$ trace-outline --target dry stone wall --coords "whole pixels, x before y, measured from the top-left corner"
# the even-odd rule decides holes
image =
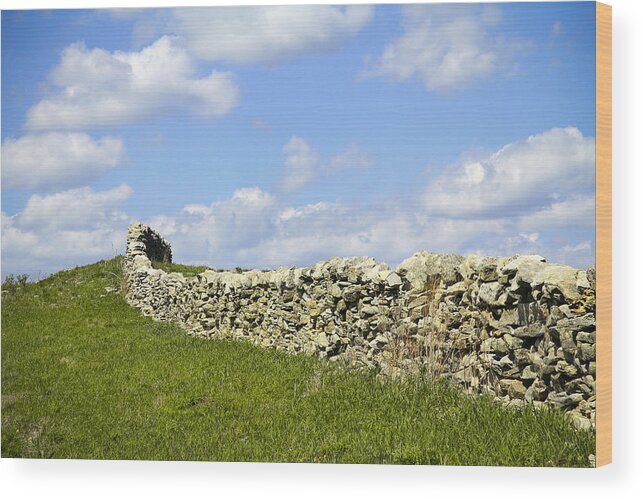
[[[419,252],[403,262],[395,269],[367,257],[335,258],[302,268],[280,268],[272,271],[220,272],[209,270],[192,277],[152,268],[152,260],[171,262],[170,244],[146,225],[134,223],[129,228],[124,265],[128,302],[155,319],[174,321],[194,336],[247,340],[259,346],[314,355],[350,365],[377,368],[383,375],[396,376],[411,374],[446,377],[472,391],[491,393],[495,398],[510,405],[550,405],[567,410],[578,428],[594,428],[596,355],[595,272],[546,262],[540,255],[523,255],[499,258]]]

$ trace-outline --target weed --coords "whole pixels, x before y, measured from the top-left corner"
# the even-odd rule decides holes
[[[392,339],[389,345],[390,363],[396,367],[404,368],[414,375],[420,374],[422,378],[429,380],[442,379],[445,375],[452,374],[452,369],[456,362],[455,351],[447,340],[447,330],[440,321],[438,303],[436,299],[436,294],[441,282],[438,275],[430,275],[427,279],[420,293],[413,296],[413,300],[421,300],[419,326],[415,332],[407,321],[398,316],[394,320]],[[407,303],[404,308],[409,308]]]

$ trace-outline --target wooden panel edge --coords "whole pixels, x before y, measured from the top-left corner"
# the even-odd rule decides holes
[[[612,462],[612,228],[611,224],[612,220],[612,6],[596,2],[596,296],[597,330],[596,349],[596,466],[602,466]]]

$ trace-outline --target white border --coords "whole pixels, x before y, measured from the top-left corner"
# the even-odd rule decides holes
[[[613,10],[614,115],[613,266],[614,321],[613,326],[614,376],[614,464],[595,470],[431,467],[425,466],[319,465],[224,463],[24,460],[0,460],[0,493],[5,497],[73,498],[90,496],[94,498],[149,497],[161,498],[232,497],[354,497],[418,498],[422,497],[494,499],[505,496],[522,498],[565,497],[635,497],[643,490],[642,394],[641,355],[643,344],[640,273],[643,267],[640,254],[643,248],[642,204],[643,166],[641,151],[643,129],[641,125],[643,80],[641,64],[643,4],[640,0],[612,0]],[[0,0],[1,9],[178,6],[180,2],[163,0],[149,1]],[[336,2],[286,1],[250,1],[244,4],[340,3]],[[186,5],[229,5],[237,2],[190,0]],[[349,3],[401,3],[357,0]]]

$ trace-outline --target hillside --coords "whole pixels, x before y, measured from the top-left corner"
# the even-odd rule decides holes
[[[412,382],[378,381],[374,372],[345,371],[324,360],[256,348],[244,342],[210,341],[190,337],[173,325],[153,321],[127,305],[118,290],[122,281],[119,258],[55,274],[37,283],[2,287],[2,457],[305,462],[459,464],[472,465],[588,466],[596,444],[593,432],[574,430],[560,410],[505,409],[484,397],[469,397],[447,385],[417,381]]]

